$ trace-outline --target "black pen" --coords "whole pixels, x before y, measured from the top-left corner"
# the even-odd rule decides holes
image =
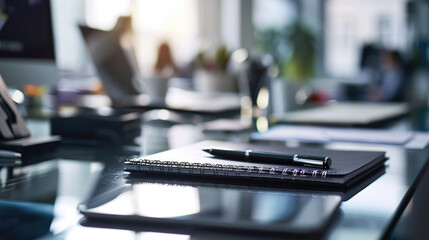
[[[320,156],[313,156],[296,154],[292,155],[276,153],[258,152],[250,150],[234,150],[224,149],[208,148],[204,148],[203,151],[215,156],[233,160],[252,162],[265,163],[270,163],[286,165],[293,165],[314,167],[323,168],[325,169],[330,168],[332,161],[330,157]]]

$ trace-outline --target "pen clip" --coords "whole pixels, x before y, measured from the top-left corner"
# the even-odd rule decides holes
[[[299,163],[305,166],[315,167],[324,168],[330,168],[332,161],[330,157],[309,156],[307,156],[295,154],[293,157],[293,161],[296,163]]]

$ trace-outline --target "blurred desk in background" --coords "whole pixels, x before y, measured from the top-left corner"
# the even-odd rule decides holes
[[[405,103],[383,103],[361,102],[333,102],[325,105],[312,107],[311,108],[292,111],[281,114],[274,115],[274,120],[276,123],[299,124],[333,126],[364,127],[382,127],[405,116],[410,113],[410,107]]]

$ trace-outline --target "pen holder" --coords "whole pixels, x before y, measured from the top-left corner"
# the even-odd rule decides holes
[[[263,65],[260,59],[252,59],[250,58],[240,64],[239,82],[240,94],[242,95],[241,106],[241,119],[252,124],[256,130],[261,132],[267,130],[269,126],[269,115],[271,111],[271,101],[270,78],[267,73],[269,66]]]

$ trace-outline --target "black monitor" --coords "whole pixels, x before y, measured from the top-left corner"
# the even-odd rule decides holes
[[[59,78],[55,62],[55,54],[53,30],[50,0],[0,0],[0,74],[3,78],[9,87],[21,88],[24,84],[54,85]]]

